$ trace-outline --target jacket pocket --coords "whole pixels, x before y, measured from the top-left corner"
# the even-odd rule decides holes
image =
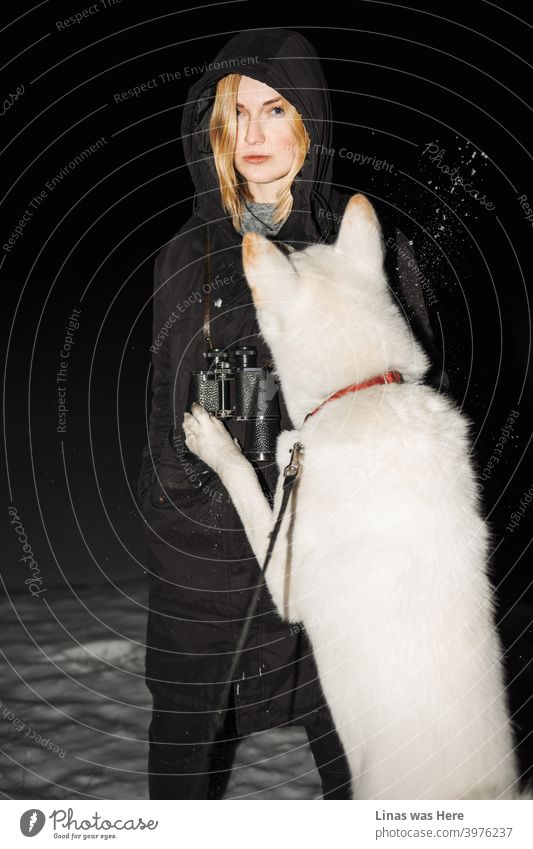
[[[150,489],[149,499],[151,506],[157,509],[165,509],[174,506],[186,508],[205,501],[205,487],[216,478],[216,474],[203,463],[201,468],[195,464],[188,464],[189,472],[170,466],[159,464]]]
[[[206,500],[206,489],[215,482],[217,475],[212,469],[195,455],[188,451],[181,437],[173,437],[169,433],[169,438],[164,445],[158,462],[156,466],[150,488],[149,497],[150,505],[157,509],[167,509],[175,506],[186,510],[190,507]]]

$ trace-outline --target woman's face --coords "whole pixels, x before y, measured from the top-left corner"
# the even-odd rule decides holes
[[[237,138],[234,159],[235,168],[247,181],[256,202],[274,202],[277,194],[284,184],[284,179],[292,167],[296,154],[296,140],[292,127],[292,121],[287,118],[279,93],[265,84],[246,76],[242,76],[237,95]],[[262,157],[255,160],[248,157]]]

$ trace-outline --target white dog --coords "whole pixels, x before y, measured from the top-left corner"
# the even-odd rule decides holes
[[[289,463],[291,446],[299,440],[304,446],[302,467],[266,573],[267,584],[281,615],[290,622],[302,622],[311,640],[323,689],[351,768],[354,799],[456,799],[516,798],[517,766],[501,668],[501,650],[494,623],[492,591],[487,576],[488,531],[480,515],[469,452],[469,424],[451,401],[421,382],[429,364],[392,297],[383,269],[383,242],[374,209],[360,193],[349,200],[335,245],[315,245],[286,255],[259,233],[247,233],[243,240],[243,263],[262,334],[271,351],[294,429],[279,434],[276,455],[280,472]],[[270,534],[280,507],[284,476],[280,474],[273,511],[263,493],[254,470],[220,420],[195,403],[183,421],[187,447],[215,470],[231,496],[258,562],[264,564]],[[390,371],[400,371],[404,382],[371,384],[321,404],[334,392]]]

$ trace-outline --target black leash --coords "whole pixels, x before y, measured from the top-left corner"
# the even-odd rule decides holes
[[[301,464],[298,458],[299,453],[303,451],[303,445],[299,442],[295,442],[291,451],[291,458],[289,464],[284,468],[283,495],[279,513],[270,535],[270,540],[264,564],[261,571],[261,579],[255,588],[247,610],[246,619],[238,640],[228,677],[225,683],[221,701],[221,707],[224,713],[229,702],[229,695],[233,681],[240,657],[249,633],[253,616],[262,590],[265,584],[264,576],[271,557],[282,520],[294,485],[301,471]]]

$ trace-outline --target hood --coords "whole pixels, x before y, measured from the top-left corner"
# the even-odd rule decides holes
[[[312,45],[304,36],[292,30],[277,28],[246,31],[237,34],[221,49],[204,74],[191,88],[183,112],[181,131],[185,158],[195,187],[194,213],[205,220],[225,218],[209,136],[209,124],[218,80],[231,73],[239,73],[262,82],[279,91],[301,114],[311,140],[307,158],[292,184],[293,209],[309,211],[314,221],[320,207],[328,212],[331,208],[333,158],[326,151],[332,147],[331,106],[329,92],[320,62]]]

